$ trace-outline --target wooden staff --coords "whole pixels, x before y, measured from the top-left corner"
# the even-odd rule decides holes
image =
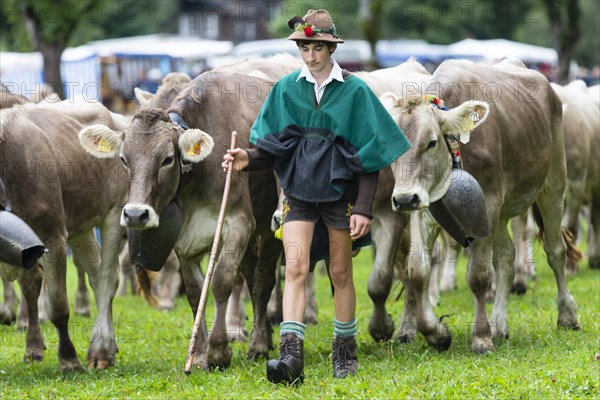
[[[188,351],[188,355],[185,368],[185,373],[190,375],[194,356],[194,350],[201,322],[205,312],[208,294],[208,290],[213,273],[217,256],[220,238],[224,220],[225,213],[231,182],[231,176],[233,169],[233,162],[229,160],[223,196],[216,230],[206,274],[196,315]],[[237,132],[233,131],[231,141],[231,150],[235,149],[237,140]]]

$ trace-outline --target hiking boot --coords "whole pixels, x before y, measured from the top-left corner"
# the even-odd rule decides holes
[[[333,371],[333,376],[336,378],[344,378],[349,375],[356,375],[358,367],[358,360],[356,346],[356,340],[354,336],[342,337],[344,336],[336,336],[333,341],[333,351],[332,355]]]
[[[274,383],[284,382],[289,384],[294,383],[302,383],[304,378],[303,369],[304,364],[303,359],[303,340],[293,334],[288,333],[281,337],[280,348],[280,356],[278,360],[269,360],[266,367],[268,380]]]

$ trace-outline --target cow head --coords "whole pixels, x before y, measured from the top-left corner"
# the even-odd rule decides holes
[[[130,182],[129,199],[122,212],[121,224],[131,229],[144,229],[157,227],[159,223],[159,214],[175,196],[178,190],[183,163],[197,163],[203,160],[211,153],[214,143],[212,137],[199,129],[184,129],[172,120],[165,111],[160,109],[141,109],[136,113],[130,126],[122,132],[115,132],[103,125],[94,125],[82,129],[79,134],[80,142],[87,151],[98,158],[120,157],[124,167],[129,172]]]
[[[438,200],[447,192],[450,185],[450,173],[452,165],[451,156],[445,140],[445,135],[455,135],[464,143],[469,142],[469,135],[472,130],[485,121],[489,111],[488,103],[477,101],[468,101],[453,109],[446,111],[434,106],[421,97],[397,98],[394,94],[383,94],[381,100],[405,134],[412,145],[410,149],[392,164],[392,171],[394,175],[395,185],[392,197],[392,206],[395,211],[409,211],[421,209],[428,207],[430,203]]]

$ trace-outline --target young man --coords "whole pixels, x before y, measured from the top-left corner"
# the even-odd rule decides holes
[[[283,321],[280,326],[280,358],[267,362],[267,378],[273,382],[302,382],[304,375],[303,349],[304,343],[305,282],[309,273],[310,249],[316,222],[321,218],[327,227],[330,246],[330,274],[334,289],[334,304],[333,375],[340,378],[356,374],[358,366],[356,347],[357,322],[355,317],[356,299],[352,273],[352,242],[366,235],[370,230],[373,202],[379,170],[389,165],[411,146],[383,106],[363,81],[343,71],[331,56],[343,40],[338,36],[332,18],[326,10],[309,10],[304,18],[293,17],[288,24],[295,31],[287,38],[296,41],[305,64],[302,70],[289,74],[275,84],[251,130],[250,140],[257,148],[229,150],[224,156],[224,170],[229,161],[234,161],[234,171],[274,168],[287,198],[282,217],[282,232],[286,261],[285,284],[283,299]]]

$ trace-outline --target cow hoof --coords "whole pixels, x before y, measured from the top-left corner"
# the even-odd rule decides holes
[[[98,359],[88,359],[87,366],[88,368],[93,369],[97,369],[102,370],[114,366],[114,360]]]
[[[74,372],[83,372],[84,370],[83,366],[82,365],[77,358],[73,359],[68,359],[70,360],[63,359],[59,360],[59,365],[60,371],[63,373]]]
[[[237,341],[243,343],[247,342],[248,338],[247,337],[248,333],[247,329],[243,328],[245,329],[233,329],[229,331],[228,335],[228,339],[230,342]]]
[[[305,325],[317,325],[318,323],[317,317],[312,315],[310,316],[306,316],[304,321]]]
[[[208,366],[208,370],[212,370],[211,371],[215,370],[222,371],[228,368],[229,368],[230,364],[230,360],[225,362],[219,361],[209,361]]]
[[[600,269],[600,258],[590,258],[589,261],[589,268],[592,269]]]
[[[393,336],[394,332],[394,324],[392,319],[389,313],[384,320],[378,320],[372,316],[369,322],[369,327],[368,325],[369,332],[375,341],[386,341],[390,340]]]
[[[394,339],[396,341],[399,343],[406,344],[412,343],[415,339],[416,338],[416,334],[404,333],[400,333],[402,334],[397,334]]]
[[[11,325],[15,323],[16,321],[16,315],[10,308],[5,306],[4,304],[0,304],[0,324],[5,325]]]
[[[484,355],[495,351],[495,349],[491,339],[475,339],[472,345],[472,349],[475,354],[480,354]]]
[[[218,369],[225,369],[229,367],[231,360],[232,356],[232,352],[231,348],[225,346],[225,347],[216,352],[213,347],[213,351],[209,352],[207,360],[207,366],[209,370]]]
[[[26,363],[39,362],[43,361],[44,355],[43,351],[40,352],[36,351],[29,351],[27,352],[26,352],[23,358],[23,362]]]
[[[427,342],[434,348],[440,351],[446,351],[450,347],[452,339],[449,329],[445,324],[439,324],[435,332],[431,334],[424,335]]]
[[[581,326],[579,325],[577,321],[561,321],[559,320],[557,324],[560,327],[571,330],[581,330]]]
[[[524,295],[527,291],[527,286],[525,282],[515,282],[511,287],[511,294],[515,294],[520,296]]]
[[[247,359],[249,360],[256,361],[260,359],[261,358],[268,359],[269,355],[269,351],[261,350],[249,350],[247,355]]]

